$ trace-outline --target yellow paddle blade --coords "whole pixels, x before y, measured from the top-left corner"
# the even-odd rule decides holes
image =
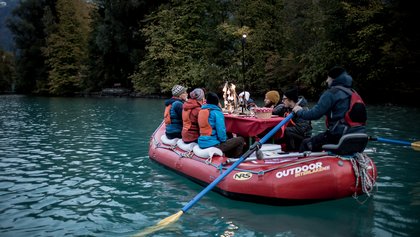
[[[165,228],[171,224],[177,221],[183,213],[183,211],[181,210],[175,214],[168,217],[160,221],[155,225],[147,228],[140,232],[132,236],[135,237],[143,237],[156,232],[160,230]]]
[[[417,142],[413,142],[411,145],[414,150],[419,151],[420,151],[420,141],[415,141]]]
[[[165,226],[173,223],[177,221],[183,213],[182,209],[181,211],[178,212],[173,215],[170,216],[164,219],[157,223],[159,224],[156,225],[163,225]]]

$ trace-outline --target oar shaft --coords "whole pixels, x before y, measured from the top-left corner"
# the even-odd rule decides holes
[[[396,144],[406,146],[410,146],[413,144],[410,142],[406,141],[398,140],[383,138],[378,137],[378,138],[375,139],[379,142],[394,144]]]
[[[212,189],[223,179],[230,173],[241,163],[253,152],[256,150],[258,144],[263,144],[294,116],[293,112],[290,114],[277,125],[258,142],[253,144],[249,150],[243,155],[224,172],[221,174],[204,189],[199,193],[188,203],[181,209],[184,213],[186,212],[197,202],[208,192]]]
[[[230,167],[224,172],[220,175],[211,183],[204,189],[198,194],[187,204],[182,208],[182,211],[185,213],[187,211],[197,202],[208,192],[211,190],[223,179],[234,169],[246,158],[244,157],[242,157],[238,160]]]

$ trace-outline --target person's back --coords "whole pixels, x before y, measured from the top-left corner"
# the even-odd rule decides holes
[[[183,118],[182,139],[185,143],[197,142],[200,132],[199,134],[198,116],[199,112],[204,102],[204,92],[201,88],[197,88],[190,93],[190,99],[186,101],[183,105],[182,120]]]
[[[207,96],[206,104],[202,105],[201,109],[198,116],[198,122],[200,129],[200,135],[198,139],[198,144],[202,149],[218,145],[222,142],[225,142],[227,139],[226,130],[223,113],[221,109],[217,104],[218,102],[218,98],[215,94],[210,92]]]
[[[182,110],[183,104],[187,99],[186,88],[179,85],[175,85],[172,89],[172,93],[173,97],[165,101],[165,106],[164,119],[166,127],[166,133],[165,131],[166,136],[170,139],[177,138],[181,138],[182,136],[181,134],[183,125],[182,118]]]
[[[349,109],[351,96],[340,88],[336,88],[339,86],[346,88],[351,88],[352,84],[352,77],[346,72],[344,68],[338,67],[334,67],[329,71],[327,81],[329,89],[324,92],[315,106],[309,110],[301,110],[301,106],[296,106],[293,110],[297,116],[307,120],[315,120],[320,118],[325,115],[326,117],[327,131],[310,138],[303,141],[299,151],[311,150],[312,151],[318,151],[322,150],[322,145],[327,144],[337,144],[342,135],[349,133],[365,133],[365,125],[352,127],[348,125],[344,118],[346,113]]]
[[[217,94],[211,92],[207,94],[206,103],[208,104],[204,104],[201,109],[198,116],[198,122],[200,129],[200,136],[198,139],[198,144],[200,148],[216,147],[220,149],[229,157],[239,157],[242,153],[243,148],[244,144],[244,139],[241,137],[235,137],[227,140],[227,135],[226,130],[224,116],[220,106],[219,105],[219,100]]]

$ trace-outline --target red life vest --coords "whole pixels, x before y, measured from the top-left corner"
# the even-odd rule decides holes
[[[212,134],[212,128],[208,120],[209,119],[210,109],[202,109],[199,111],[198,118],[198,122],[200,129],[200,135],[205,136],[211,136]]]
[[[358,126],[362,126],[366,125],[367,117],[366,105],[365,104],[361,97],[355,90],[341,86],[334,86],[334,87],[343,91],[350,96],[350,99],[349,108],[345,114],[344,118],[340,121],[344,122],[350,126],[351,127]],[[328,128],[328,116],[326,122]]]
[[[191,100],[185,103],[184,104],[182,114],[183,124],[182,135],[182,139],[186,142],[192,142],[197,140],[200,134],[199,132],[198,117],[199,112],[201,108],[201,104],[200,103],[195,101],[196,100]]]
[[[351,127],[355,126],[359,126],[366,125],[367,118],[367,114],[365,104],[362,99],[357,92],[353,91],[353,93],[351,97],[350,107],[349,111],[347,111],[345,118],[345,119],[349,124]]]
[[[171,124],[170,112],[172,105],[171,103],[170,105],[166,106],[164,113],[164,121],[166,125]]]
[[[296,126],[296,124],[293,120],[293,119],[294,118],[290,119],[286,126],[284,126],[284,127],[288,126],[289,122],[292,126]],[[284,114],[284,118],[285,118],[291,113],[289,112],[285,112]]]

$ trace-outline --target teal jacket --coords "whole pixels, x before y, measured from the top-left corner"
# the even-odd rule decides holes
[[[198,139],[198,143],[199,147],[203,149],[206,148],[215,146],[221,143],[221,142],[225,142],[227,139],[226,129],[224,116],[220,107],[217,106],[212,104],[205,104],[200,108],[205,109],[210,109],[208,121],[212,129],[212,131],[211,136],[205,136],[201,135]]]

